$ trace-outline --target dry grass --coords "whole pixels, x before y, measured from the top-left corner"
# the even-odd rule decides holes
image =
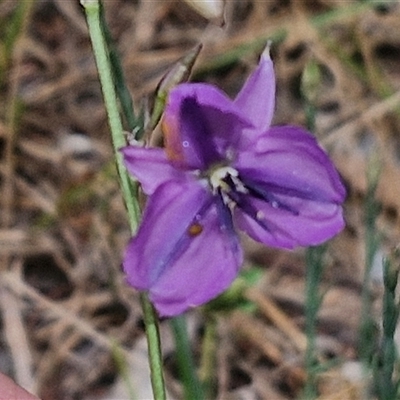
[[[84,16],[77,1],[45,0],[33,2],[20,26],[0,79],[0,185],[1,189],[0,230],[0,369],[45,399],[122,398],[109,390],[118,377],[112,349],[116,342],[132,366],[132,377],[143,376],[142,365],[134,362],[142,350],[143,328],[137,294],[125,285],[119,261],[130,234],[116,179],[104,108]],[[358,359],[356,351],[364,259],[362,204],[366,187],[367,161],[377,152],[383,168],[377,195],[383,206],[378,225],[384,236],[381,252],[385,253],[399,240],[400,178],[400,8],[396,2],[367,6],[355,1],[279,1],[227,0],[226,26],[222,29],[206,20],[181,1],[143,1],[104,0],[108,23],[121,53],[128,83],[137,105],[154,90],[161,77],[175,61],[201,41],[205,44],[192,78],[213,82],[234,96],[255,63],[267,37],[276,37],[272,51],[278,82],[276,123],[306,124],[299,88],[302,71],[311,58],[318,62],[323,72],[317,103],[316,129],[319,139],[332,156],[347,185],[346,230],[330,244],[324,286],[328,290],[320,313],[317,344],[321,360],[339,358],[342,362],[320,375],[320,399],[356,399],[361,397],[362,383],[352,362]],[[302,249],[291,253],[265,248],[246,241],[247,264],[256,263],[266,270],[257,289],[247,294],[260,308],[253,316],[239,311],[218,320],[217,385],[219,399],[297,399],[304,383],[304,255]],[[179,398],[181,392],[172,365],[173,351],[167,326],[162,325],[170,395]],[[191,315],[193,347],[198,350],[203,324],[201,312],[194,311]],[[21,3],[5,0],[0,3],[0,21],[8,21]],[[382,280],[376,278],[377,322]],[[134,379],[137,393],[142,393],[141,380]]]

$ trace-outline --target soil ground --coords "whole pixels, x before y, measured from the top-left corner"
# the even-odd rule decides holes
[[[121,377],[118,360],[126,358],[134,391],[139,399],[150,397],[141,311],[137,293],[125,284],[120,261],[130,233],[114,167],[108,126],[83,10],[78,1],[54,0],[0,1],[0,196],[0,370],[44,399],[128,399],[128,386]],[[365,259],[364,207],[368,172],[380,171],[377,197],[380,207],[377,225],[381,238],[373,269],[373,316],[378,327],[381,322],[382,260],[397,245],[399,236],[400,188],[400,8],[398,2],[227,0],[223,27],[220,20],[209,20],[184,1],[105,0],[105,13],[113,38],[122,57],[124,72],[137,109],[152,95],[161,78],[182,57],[201,42],[204,46],[193,70],[191,80],[211,82],[234,97],[252,69],[268,39],[272,38],[272,54],[277,76],[277,103],[274,124],[307,124],[300,87],[303,71],[310,62],[317,62],[322,75],[315,94],[316,118],[315,134],[334,160],[349,192],[345,205],[346,229],[328,245],[322,287],[325,293],[317,325],[317,349],[321,362],[332,361],[318,376],[319,399],[361,399],[363,383],[357,349]],[[299,399],[305,382],[304,353],[305,250],[289,252],[267,248],[243,238],[246,254],[245,270],[258,266],[262,277],[246,295],[257,307],[251,312],[241,309],[219,314],[216,323],[214,397],[221,399]],[[182,399],[182,389],[177,375],[175,354],[167,321],[161,323],[168,390],[171,398]],[[199,361],[208,313],[196,309],[187,315],[193,351]]]

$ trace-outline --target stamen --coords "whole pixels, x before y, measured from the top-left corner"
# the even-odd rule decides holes
[[[231,211],[233,211],[236,205],[236,203],[227,193],[227,192],[221,190],[220,193],[222,199],[225,205],[229,207]]]
[[[248,189],[244,185],[240,179],[238,171],[231,167],[228,166],[215,169],[211,174],[209,180],[214,193],[217,193],[217,190],[221,190],[224,200],[227,198],[224,194],[234,191],[241,193],[248,193]],[[226,205],[228,203],[225,200]]]
[[[228,191],[230,190],[229,185],[223,180],[225,179],[229,176],[233,178],[237,178],[238,176],[238,171],[231,167],[226,166],[228,167],[221,167],[213,171],[211,175],[209,180],[212,188],[215,193],[219,187],[220,188],[224,191]]]
[[[238,177],[239,176],[231,176],[232,181],[234,184],[236,192],[237,191],[241,193],[245,193],[246,195],[249,191],[248,190],[242,182]]]

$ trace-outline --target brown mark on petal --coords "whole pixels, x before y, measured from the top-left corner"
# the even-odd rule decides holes
[[[197,236],[202,233],[203,229],[203,227],[201,224],[197,223],[193,223],[188,229],[188,234],[193,237]]]

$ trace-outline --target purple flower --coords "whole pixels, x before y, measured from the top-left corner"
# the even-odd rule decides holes
[[[123,265],[129,283],[138,290],[146,291],[161,316],[176,316],[189,308],[203,304],[224,291],[236,277],[244,257],[235,229],[242,230],[255,240],[270,246],[291,249],[297,246],[317,245],[337,234],[344,226],[341,204],[344,200],[345,191],[338,174],[325,152],[321,149],[312,135],[303,129],[295,126],[270,126],[274,111],[275,81],[272,62],[267,49],[262,56],[258,67],[251,75],[234,101],[212,85],[192,83],[181,84],[170,92],[163,119],[165,149],[128,146],[122,150],[127,168],[141,183],[144,191],[149,197],[139,230],[127,247]]]

